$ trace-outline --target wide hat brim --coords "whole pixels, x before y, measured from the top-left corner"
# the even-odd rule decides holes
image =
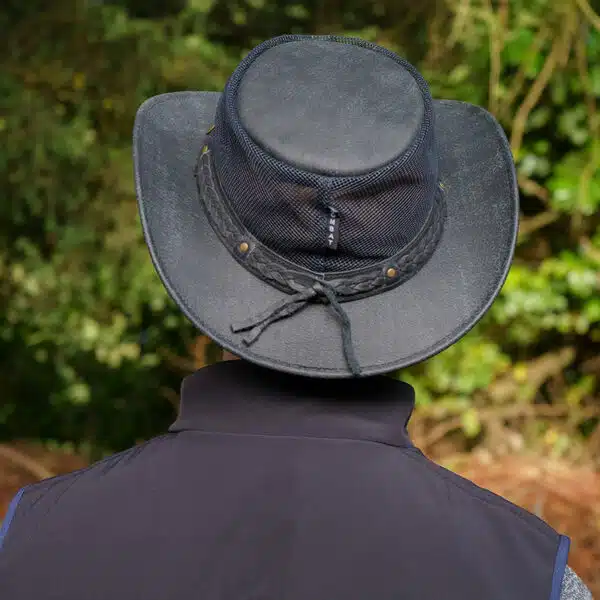
[[[272,369],[318,378],[344,378],[352,376],[345,360],[339,323],[325,305],[315,304],[288,319],[272,324],[252,346],[245,345],[240,334],[231,333],[231,323],[245,320],[287,295],[249,272],[227,250],[211,226],[200,201],[194,171],[205,133],[213,123],[220,94],[211,92],[179,92],[152,97],[139,108],[134,129],[134,158],[137,193],[144,234],[155,268],[174,301],[197,328],[238,357]],[[446,349],[467,333],[487,311],[505,281],[513,256],[518,228],[518,189],[509,145],[500,126],[486,110],[466,103],[434,100],[435,134],[447,214],[443,235],[431,259],[415,276],[396,288],[369,297],[343,303],[351,322],[353,345],[363,376],[385,373],[416,364]]]

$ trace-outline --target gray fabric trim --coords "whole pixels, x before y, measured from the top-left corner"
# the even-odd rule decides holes
[[[560,599],[561,600],[593,600],[591,592],[575,572],[567,565],[563,578]]]

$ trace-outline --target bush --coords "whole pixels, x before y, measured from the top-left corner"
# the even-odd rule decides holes
[[[600,20],[585,0],[520,0],[423,3],[355,0],[332,3],[326,12],[316,0],[284,6],[274,0],[254,0],[241,4],[194,0],[163,4],[129,2],[109,3],[60,0],[47,9],[15,2],[0,10],[7,41],[0,84],[3,101],[0,124],[5,140],[0,155],[4,204],[0,208],[0,297],[5,309],[0,315],[0,418],[4,438],[24,437],[82,444],[98,453],[121,449],[164,428],[173,415],[175,394],[181,375],[192,368],[188,359],[197,335],[168,298],[149,261],[137,217],[131,163],[131,130],[137,106],[152,94],[181,89],[220,90],[241,56],[262,39],[286,32],[336,32],[365,37],[397,51],[419,65],[436,96],[464,100],[490,107],[508,131],[518,167],[522,196],[522,225],[516,261],[502,294],[484,320],[457,345],[437,357],[398,375],[416,386],[423,423],[445,423],[445,433],[458,432],[458,445],[498,444],[498,431],[514,424],[523,445],[579,455],[597,426],[600,333],[600,217],[600,134],[596,106],[600,90]]]

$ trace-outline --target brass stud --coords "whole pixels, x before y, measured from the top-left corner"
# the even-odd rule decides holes
[[[239,250],[241,253],[245,253],[248,252],[249,248],[249,244],[247,242],[243,242],[239,244]]]
[[[397,270],[394,268],[389,268],[386,272],[387,277],[390,278],[395,278],[397,275]]]

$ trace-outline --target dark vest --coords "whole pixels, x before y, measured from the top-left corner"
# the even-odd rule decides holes
[[[355,381],[310,380],[267,371],[243,362],[229,362],[204,369],[184,380],[180,415],[167,434],[71,474],[50,479],[23,489],[6,519],[0,561],[0,599],[5,600],[536,600],[557,600],[570,542],[535,516],[429,461],[411,442],[405,429],[415,401],[410,386],[385,377]]]

